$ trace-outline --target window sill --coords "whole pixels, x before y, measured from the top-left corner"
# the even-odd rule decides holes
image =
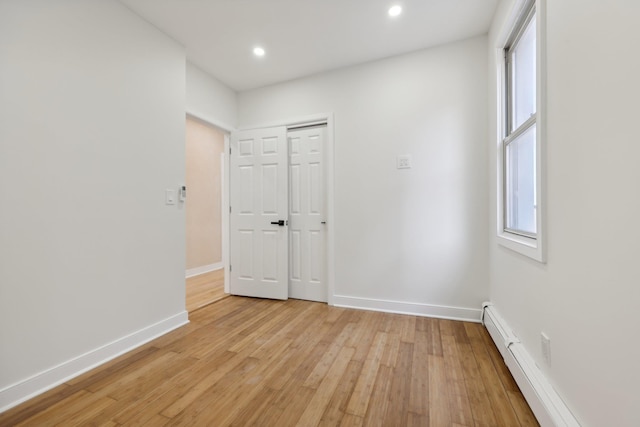
[[[498,232],[497,237],[497,243],[502,246],[507,248],[513,251],[542,263],[546,262],[542,248],[542,243],[539,235],[537,239],[529,238],[512,233],[502,231],[504,232]]]

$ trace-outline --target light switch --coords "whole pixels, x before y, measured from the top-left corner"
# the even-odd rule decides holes
[[[411,156],[409,155],[398,155],[397,158],[397,169],[406,169],[411,168]]]
[[[175,205],[176,203],[176,191],[172,189],[166,189],[166,199],[165,201],[166,205]]]

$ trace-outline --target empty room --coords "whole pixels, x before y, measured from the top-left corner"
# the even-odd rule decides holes
[[[0,0],[0,426],[163,425],[208,426],[639,426],[640,246],[640,177],[637,120],[640,91],[640,2],[582,0]]]

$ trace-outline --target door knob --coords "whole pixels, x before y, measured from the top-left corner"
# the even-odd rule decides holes
[[[276,221],[272,221],[271,224],[280,226],[284,226],[285,225],[285,221],[283,220],[280,220]]]

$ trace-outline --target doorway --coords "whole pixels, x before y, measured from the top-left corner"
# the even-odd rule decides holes
[[[223,164],[222,160],[225,144],[225,132],[194,117],[186,116],[186,145],[185,149],[186,167],[186,180],[187,196],[185,201],[186,233],[186,307],[189,312],[214,302],[224,297],[223,228],[222,212],[223,206]]]
[[[332,195],[331,133],[327,121],[248,130],[231,133],[230,175],[230,245],[229,286],[231,294],[276,299],[294,298],[330,302],[331,276],[331,247],[332,223],[330,219]]]

